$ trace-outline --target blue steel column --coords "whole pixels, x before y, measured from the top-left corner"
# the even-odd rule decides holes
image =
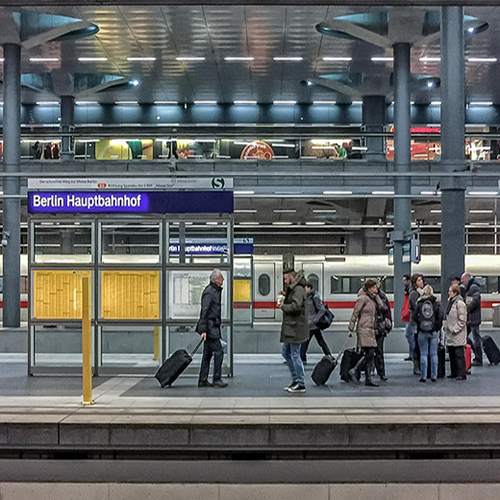
[[[74,112],[75,98],[72,96],[61,96],[60,110],[61,116],[61,121],[60,132],[67,133],[74,129]],[[68,160],[73,159],[74,155],[72,136],[62,137],[61,144],[61,160]]]
[[[410,116],[410,44],[404,43],[396,43],[393,48],[394,52],[394,79],[395,83],[394,102],[394,169],[395,173],[410,172],[411,153]],[[411,192],[411,180],[407,177],[402,178],[396,177],[394,181],[395,195],[407,195],[403,198],[395,197],[394,202],[394,233],[393,237],[394,247],[394,318],[396,326],[401,326],[401,312],[404,299],[404,287],[402,281],[404,274],[411,274],[411,264],[402,262],[405,234],[411,230],[411,200],[409,196]]]
[[[362,118],[362,130],[368,133],[377,133],[382,134],[384,130],[386,110],[385,96],[370,95],[363,97]],[[381,161],[385,160],[384,139],[381,135],[380,137],[366,137],[365,142],[367,150],[364,154],[365,158],[370,160]]]
[[[450,172],[463,170],[465,166],[465,84],[463,7],[443,7],[441,13],[442,32],[441,47],[441,132],[442,150],[441,159],[442,169],[446,172]],[[447,291],[452,277],[457,276],[464,272],[465,256],[465,182],[461,179],[450,178],[443,178],[440,185],[442,193],[441,198],[442,219],[441,234],[441,278],[442,300],[444,305],[447,301]]]
[[[3,235],[2,242],[6,244],[3,248],[3,327],[20,327],[20,184],[19,177],[4,177],[4,193],[8,197],[4,199]],[[14,44],[4,44],[3,48],[4,52],[4,115],[3,128],[4,150],[4,172],[9,173],[20,173],[20,112],[21,46]]]

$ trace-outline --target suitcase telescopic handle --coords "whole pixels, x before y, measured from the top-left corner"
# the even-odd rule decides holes
[[[204,342],[203,338],[200,338],[199,342],[196,345],[192,351],[191,350],[190,356],[193,357],[194,355],[198,350],[203,343]]]

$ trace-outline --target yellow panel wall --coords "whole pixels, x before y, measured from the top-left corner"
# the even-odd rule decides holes
[[[101,314],[103,319],[158,319],[160,315],[160,275],[159,271],[125,271],[101,271]]]
[[[233,280],[233,302],[238,303],[246,303],[251,302],[251,280],[243,280],[237,279],[239,280]]]
[[[82,315],[82,276],[85,275],[91,278],[91,271],[78,272],[74,271],[39,270],[33,272],[33,288],[34,292],[33,313],[33,317],[37,319],[81,319]]]

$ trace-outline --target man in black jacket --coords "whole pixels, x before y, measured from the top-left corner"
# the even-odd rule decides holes
[[[472,348],[475,354],[475,358],[472,363],[474,366],[482,366],[483,360],[482,339],[480,334],[481,316],[481,291],[479,285],[469,273],[464,273],[461,277],[461,283],[463,286],[464,298],[467,308],[467,324],[469,333],[472,335]]]
[[[222,286],[224,278],[220,269],[214,269],[210,276],[210,284],[204,289],[201,300],[201,307],[200,318],[197,327],[197,331],[204,340],[204,346],[202,360],[199,377],[198,387],[217,387],[222,388],[227,387],[227,383],[223,382],[222,377],[223,347],[221,343],[221,300]],[[213,384],[208,381],[209,369],[212,356],[214,360]]]

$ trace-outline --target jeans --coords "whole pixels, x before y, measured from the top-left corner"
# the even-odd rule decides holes
[[[470,334],[472,337],[472,348],[474,352],[474,360],[480,363],[484,362],[483,361],[482,338],[480,334],[480,329],[479,325],[475,326],[470,325]]]
[[[304,368],[302,360],[300,354],[301,344],[289,343],[283,343],[282,350],[282,355],[286,361],[291,373],[293,381],[294,381],[301,386],[305,386],[304,373]]]
[[[310,330],[309,335],[309,339],[302,343],[300,351],[302,361],[305,362],[307,358],[307,352],[309,344],[312,338],[315,337],[325,356],[331,354],[331,352],[327,344],[322,335],[321,330],[317,329],[313,329],[315,330]]]
[[[466,371],[465,350],[465,346],[448,346],[448,350],[450,355],[450,374],[452,378],[460,377],[461,378],[466,378]]]
[[[418,342],[420,350],[420,361],[421,379],[427,380],[428,364],[429,357],[431,364],[431,379],[437,379],[438,373],[438,342],[439,336],[437,332],[431,333],[418,333]]]
[[[213,355],[214,361],[214,365],[213,380],[216,381],[221,379],[222,372],[223,352],[223,348],[220,339],[213,339],[207,338],[203,345],[203,351],[202,360],[199,377],[199,382],[207,382],[209,374],[210,363]]]
[[[405,332],[405,336],[409,346],[409,357],[413,358],[414,356],[415,342],[415,327],[409,321],[406,326]]]

